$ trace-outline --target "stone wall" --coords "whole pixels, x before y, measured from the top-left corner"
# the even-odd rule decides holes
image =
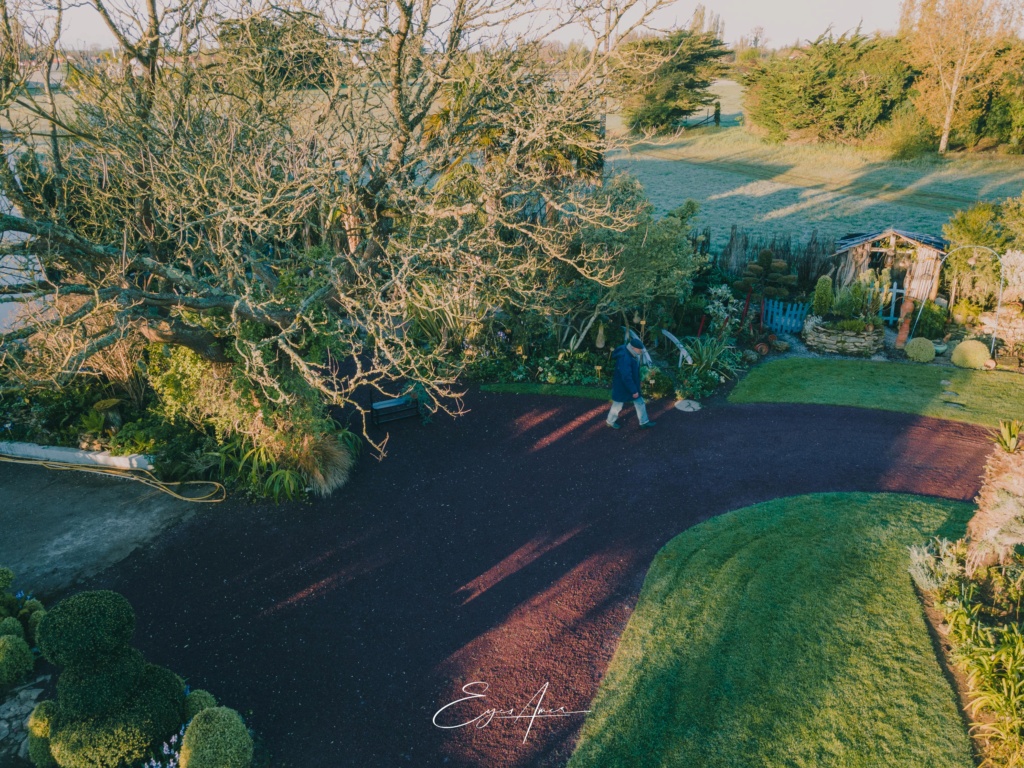
[[[857,332],[833,330],[822,327],[820,318],[810,315],[805,322],[802,334],[807,347],[816,352],[870,357],[880,351],[884,342],[884,330],[880,324],[872,331]]]

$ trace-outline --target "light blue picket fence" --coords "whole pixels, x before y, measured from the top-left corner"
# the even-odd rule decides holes
[[[775,332],[797,333],[802,330],[804,322],[810,308],[810,303],[783,302],[777,300],[767,299],[765,303],[764,324]]]

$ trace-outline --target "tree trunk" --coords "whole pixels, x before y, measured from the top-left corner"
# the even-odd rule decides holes
[[[139,331],[150,343],[163,343],[187,347],[201,357],[210,362],[220,363],[231,362],[221,340],[212,333],[204,329],[189,327],[177,321],[165,320],[152,320],[138,324]]]
[[[949,99],[944,120],[938,153],[943,155],[947,151],[952,122],[956,107],[959,88],[962,75],[961,65],[958,63],[953,75],[953,79],[950,90]]]

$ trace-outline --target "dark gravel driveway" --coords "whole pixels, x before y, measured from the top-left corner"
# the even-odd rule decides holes
[[[279,767],[510,766],[564,765],[583,717],[537,720],[524,745],[525,721],[495,719],[487,728],[437,729],[432,715],[473,680],[489,683],[488,696],[443,712],[447,724],[469,719],[490,707],[518,710],[548,682],[544,707],[586,710],[631,611],[652,556],[670,537],[714,515],[777,497],[825,491],[896,491],[972,500],[990,443],[981,428],[879,411],[810,406],[718,404],[692,415],[654,406],[655,430],[639,431],[633,415],[617,433],[603,426],[605,405],[580,399],[472,394],[467,416],[424,426],[412,421],[393,425],[387,460],[364,459],[350,485],[330,499],[276,508],[235,501],[207,509],[98,577],[90,585],[123,591],[139,612],[136,644],[154,661],[168,666],[247,715]]]

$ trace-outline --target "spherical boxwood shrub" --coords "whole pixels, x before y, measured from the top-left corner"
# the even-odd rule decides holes
[[[186,721],[190,721],[200,712],[206,709],[212,708],[218,706],[215,697],[210,693],[201,689],[194,689],[186,696],[185,711],[185,717]]]
[[[29,741],[28,746],[29,758],[36,768],[57,768],[58,765],[54,759],[50,750],[49,741],[52,721],[57,711],[57,704],[52,701],[42,701],[37,704],[28,721]]]
[[[240,715],[235,710],[225,707],[215,707],[202,710],[190,723],[183,738],[180,759],[181,768],[247,768],[251,763],[253,752],[253,742]]]
[[[908,358],[913,361],[923,363],[931,362],[935,357],[935,347],[932,341],[926,338],[920,337],[911,339],[906,345],[905,352]]]
[[[0,621],[0,636],[10,635],[25,639],[25,634],[21,623],[17,618],[11,617],[7,617]]]
[[[977,369],[982,369],[990,358],[989,349],[985,344],[977,340],[968,340],[957,345],[953,351],[951,358],[952,363],[957,366],[962,368]]]
[[[32,671],[35,659],[27,643],[20,637],[13,635],[0,635],[0,690],[8,687],[17,683]]]
[[[40,650],[48,660],[58,666],[76,665],[87,666],[101,658],[128,646],[135,629],[135,615],[130,603],[120,594],[110,591],[92,591],[77,594],[65,599],[52,608],[40,623],[38,641]]]

